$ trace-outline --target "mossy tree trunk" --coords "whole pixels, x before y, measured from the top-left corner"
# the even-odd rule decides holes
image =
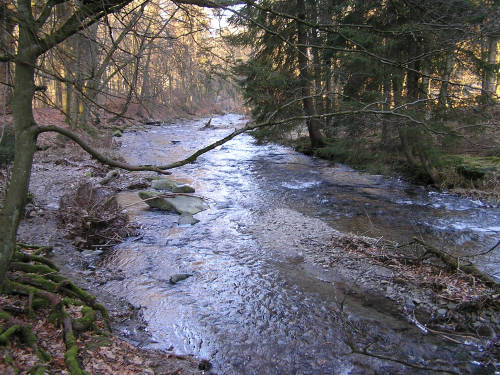
[[[0,213],[0,289],[3,289],[7,271],[15,249],[18,224],[22,216],[28,189],[34,153],[36,146],[37,127],[33,118],[32,103],[35,90],[34,77],[34,69],[37,58],[31,47],[36,42],[32,32],[24,23],[20,23],[19,32],[18,53],[15,60],[14,92],[12,102],[16,143],[15,144],[15,158],[8,190],[4,205]],[[26,19],[32,19],[31,6],[29,1],[19,1],[19,14]]]

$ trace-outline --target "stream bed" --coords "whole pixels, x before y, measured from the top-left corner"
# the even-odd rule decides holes
[[[443,244],[461,254],[486,250],[497,242],[500,235],[500,209],[476,201],[418,187],[397,179],[367,174],[298,153],[286,147],[272,144],[257,145],[251,136],[244,134],[200,157],[197,162],[175,170],[174,176],[196,188],[196,195],[205,197],[211,208],[196,215],[200,222],[192,226],[177,225],[178,215],[148,209],[142,204],[130,206],[127,211],[141,227],[141,235],[127,240],[107,255],[104,261],[108,269],[121,271],[125,278],[107,282],[102,288],[140,308],[152,339],[146,346],[181,353],[191,353],[209,360],[218,374],[394,374],[431,373],[430,368],[449,368],[456,372],[492,373],[476,363],[470,353],[484,349],[454,344],[436,336],[427,335],[408,319],[396,314],[390,302],[351,296],[335,275],[315,261],[315,252],[329,242],[336,231],[347,232],[404,243],[415,234],[436,245]],[[192,152],[224,136],[246,121],[242,116],[232,114],[213,118],[210,129],[202,129],[207,119],[152,127],[145,131],[124,133],[122,140],[122,155],[130,163],[165,164],[187,156]],[[477,261],[482,268],[493,274],[500,269],[497,256],[493,253]],[[169,283],[170,275],[187,272],[194,276],[174,285]],[[138,201],[137,193],[122,193],[120,199],[125,206]],[[358,347],[369,348],[369,353],[352,354],[353,341]]]

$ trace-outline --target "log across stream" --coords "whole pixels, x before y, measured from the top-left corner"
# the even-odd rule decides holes
[[[195,225],[177,225],[178,215],[148,209],[145,205],[129,205],[138,199],[135,193],[124,193],[120,199],[129,207],[128,212],[141,226],[141,236],[127,240],[106,257],[103,265],[111,271],[120,269],[125,279],[106,282],[103,288],[140,308],[152,339],[146,346],[171,350],[177,353],[193,353],[212,362],[217,373],[226,374],[359,374],[432,373],[432,369],[452,373],[481,371],[476,358],[485,348],[461,345],[423,331],[410,316],[404,317],[391,301],[372,295],[355,292],[357,280],[379,288],[380,274],[390,278],[391,270],[383,268],[350,269],[351,282],[341,281],[338,272],[327,264],[332,239],[341,231],[394,241],[406,241],[417,235],[435,246],[446,242],[460,254],[487,249],[495,244],[500,233],[500,210],[476,201],[454,197],[448,194],[413,186],[401,180],[365,174],[309,157],[277,145],[256,145],[250,135],[241,136],[203,156],[195,163],[175,171],[173,176],[196,187],[196,194],[206,198],[211,208],[196,215],[200,222]],[[246,120],[237,115],[227,115],[212,119],[210,129],[204,128],[205,120],[151,127],[146,131],[124,133],[122,155],[131,163],[163,164],[176,160],[225,135]],[[482,270],[493,274],[498,267],[498,258],[493,251],[477,263]],[[171,275],[184,273],[194,276],[174,284],[168,282]]]

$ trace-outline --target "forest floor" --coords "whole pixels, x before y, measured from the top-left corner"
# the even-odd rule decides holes
[[[105,319],[100,315],[91,330],[83,332],[77,336],[78,353],[77,358],[83,371],[93,375],[130,374],[184,374],[189,375],[210,373],[210,363],[187,355],[178,355],[174,353],[141,349],[141,344],[148,340],[144,330],[145,326],[139,313],[128,303],[94,288],[85,276],[89,273],[88,252],[79,251],[58,218],[59,199],[65,194],[73,192],[83,183],[90,182],[97,185],[109,170],[92,159],[78,147],[71,143],[64,143],[55,135],[44,134],[38,142],[40,149],[35,156],[29,191],[29,200],[18,233],[18,242],[25,244],[49,247],[50,251],[45,255],[57,266],[61,274],[97,298],[106,308],[110,317],[111,333],[105,329]],[[7,346],[0,344],[0,375],[20,374],[80,374],[69,369],[65,357],[67,351],[64,338],[64,330],[61,324],[56,324],[50,316],[51,309],[44,306],[30,314],[27,307],[31,302],[29,296],[1,294],[0,299],[1,311],[10,311],[8,323],[30,327],[38,341],[33,345],[27,345],[22,337],[10,340]],[[132,174],[122,171],[108,189],[114,192],[141,185]],[[65,126],[61,115],[49,111],[37,112],[37,121]],[[95,144],[103,153],[118,146],[109,134]],[[3,167],[0,171],[0,198],[4,196],[8,170]],[[81,312],[77,309],[70,314],[76,319],[81,318]],[[33,250],[22,248],[20,250],[29,254]],[[0,320],[0,333],[6,333],[2,328],[2,320]],[[40,357],[40,352],[48,354]]]
[[[80,334],[77,341],[79,362],[84,370],[91,374],[197,374],[209,372],[210,365],[207,361],[188,356],[178,356],[172,352],[150,351],[139,348],[150,340],[139,311],[127,302],[108,294],[97,286],[113,278],[120,279],[119,272],[105,275],[99,272],[89,260],[89,251],[77,251],[74,238],[68,238],[67,233],[58,221],[59,199],[85,182],[107,186],[111,192],[134,190],[147,187],[148,181],[131,173],[121,171],[110,183],[101,184],[109,171],[72,144],[63,144],[54,136],[45,136],[40,141],[41,150],[36,153],[30,188],[31,203],[27,205],[24,218],[19,229],[19,242],[51,247],[50,259],[59,267],[61,273],[77,285],[94,295],[108,310],[113,334],[105,333],[103,318],[97,321],[94,330]],[[404,313],[410,307],[415,324],[430,332],[453,342],[472,341],[483,348],[485,363],[498,356],[500,349],[499,339],[500,331],[499,299],[498,288],[489,286],[478,278],[458,270],[446,269],[440,261],[429,257],[425,249],[420,248],[421,253],[415,252],[416,242],[403,249],[396,249],[391,244],[353,235],[340,235],[314,249],[311,262],[344,274],[346,280],[355,278],[360,288],[348,292],[390,299]],[[43,364],[50,374],[70,374],[64,361],[65,349],[63,328],[50,322],[48,310],[41,308],[34,317],[21,313],[15,317],[33,330],[38,339],[38,346],[50,354],[50,360]],[[8,346],[0,346],[0,374],[26,374],[40,361],[33,349],[15,340]],[[0,296],[0,306],[10,306],[13,311],[24,311],[29,297]],[[359,277],[360,266],[371,270],[390,268],[398,277],[366,274]],[[120,138],[108,136],[97,142],[102,150],[117,149]],[[279,215],[270,219],[278,231],[284,227],[301,227],[278,225],[282,219],[293,215]],[[2,170],[3,182],[8,171]],[[75,317],[79,317],[80,311],[74,311]]]

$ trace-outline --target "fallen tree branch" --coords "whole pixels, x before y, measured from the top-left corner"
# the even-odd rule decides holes
[[[37,128],[37,135],[46,132],[55,132],[65,136],[70,139],[76,143],[89,154],[100,162],[109,166],[119,168],[130,171],[151,171],[166,175],[171,173],[165,171],[161,168],[150,165],[132,165],[115,160],[104,155],[91,146],[77,135],[74,133],[66,129],[56,126],[52,125],[50,126],[42,126]]]
[[[427,252],[437,257],[445,263],[449,268],[456,270],[460,270],[471,275],[476,277],[482,281],[486,284],[496,289],[500,289],[500,285],[494,278],[487,274],[481,271],[476,267],[472,264],[460,264],[459,257],[455,257],[450,255],[415,237],[412,239],[417,243],[424,247]]]

